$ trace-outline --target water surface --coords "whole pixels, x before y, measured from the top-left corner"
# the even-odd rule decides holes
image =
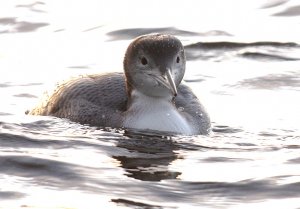
[[[0,106],[0,208],[300,208],[300,164],[299,93],[300,89],[299,4],[295,1],[240,1],[235,0],[217,1],[154,1],[148,5],[135,1],[129,2],[113,0],[105,3],[96,1],[23,1],[14,0],[0,4],[0,46],[0,94],[2,98]],[[184,79],[203,103],[211,117],[213,129],[209,136],[162,136],[158,133],[134,132],[85,126],[58,118],[25,115],[25,111],[37,104],[44,92],[55,87],[57,82],[82,74],[103,72],[122,71],[122,60],[127,46],[134,37],[151,32],[169,33],[177,36],[185,46],[187,58],[187,71]]]

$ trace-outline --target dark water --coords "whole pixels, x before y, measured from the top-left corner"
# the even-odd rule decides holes
[[[117,0],[106,4],[91,1],[64,4],[59,1],[35,1],[1,3],[0,30],[0,67],[1,71],[0,84],[1,105],[0,103],[0,208],[300,208],[300,132],[299,125],[300,57],[299,4],[295,1],[276,1],[262,2],[254,1],[218,3],[209,1],[200,3],[188,2],[184,5],[185,19],[167,12],[165,17],[148,15],[138,1],[128,5]],[[127,45],[136,36],[154,32],[174,34],[184,42],[188,62],[185,81],[194,91],[207,109],[211,117],[213,129],[209,136],[162,136],[157,133],[107,129],[80,125],[63,119],[25,115],[25,111],[35,106],[45,91],[55,86],[57,82],[81,74],[122,70],[122,58]],[[181,13],[183,6],[181,1],[165,1],[157,12],[172,6],[173,10]],[[115,7],[116,3],[122,8],[130,7],[131,15]],[[113,16],[109,13],[109,9],[116,10]],[[218,16],[206,12],[215,11]],[[155,9],[152,3],[148,9]]]

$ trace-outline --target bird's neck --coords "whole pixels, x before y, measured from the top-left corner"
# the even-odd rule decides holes
[[[167,95],[163,97],[156,97],[147,95],[142,92],[135,89],[134,89],[130,91],[129,95],[128,104],[128,108],[132,108],[138,105],[140,107],[143,103],[143,106],[155,106],[159,107],[163,105],[170,105],[174,106],[174,100],[172,95]]]

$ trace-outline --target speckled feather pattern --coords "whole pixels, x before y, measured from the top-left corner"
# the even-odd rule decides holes
[[[32,110],[29,114],[46,115],[50,115],[63,118],[67,118],[73,121],[97,126],[114,127],[121,127],[122,121],[120,120],[122,112],[124,112],[126,108],[127,97],[126,96],[125,83],[123,73],[107,73],[109,74],[90,75],[79,77],[63,83],[59,85],[52,95],[44,102],[39,106]]]

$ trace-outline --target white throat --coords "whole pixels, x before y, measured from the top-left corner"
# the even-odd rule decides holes
[[[161,131],[178,133],[187,135],[192,134],[192,129],[189,125],[186,120],[180,112],[176,107],[171,101],[172,98],[150,97],[134,89],[131,94],[132,103],[126,112],[125,119],[123,125],[125,128],[129,128],[149,130],[154,130]]]

